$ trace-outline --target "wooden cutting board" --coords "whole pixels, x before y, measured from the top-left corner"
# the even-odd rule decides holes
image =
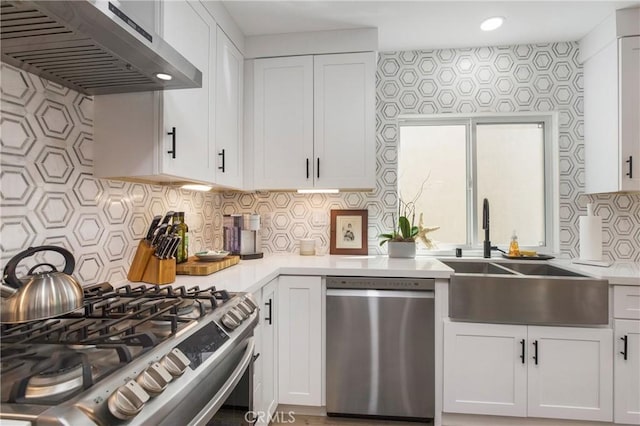
[[[239,263],[240,257],[235,255],[230,255],[220,260],[214,261],[200,261],[197,257],[192,256],[185,262],[176,265],[176,273],[180,275],[208,275]]]

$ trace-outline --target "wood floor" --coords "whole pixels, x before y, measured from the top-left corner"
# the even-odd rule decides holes
[[[379,420],[336,417],[315,416],[301,415],[295,415],[295,423],[287,422],[288,419],[284,418],[282,423],[273,422],[271,425],[283,425],[287,424],[302,425],[313,425],[350,426],[418,426],[433,425],[433,423],[405,422],[401,421]]]

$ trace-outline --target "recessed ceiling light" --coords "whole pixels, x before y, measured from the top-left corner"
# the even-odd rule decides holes
[[[168,74],[162,73],[158,73],[157,72],[156,77],[162,80],[166,80],[167,81],[172,80],[172,76]]]
[[[480,26],[481,30],[486,31],[492,31],[500,27],[503,23],[505,18],[501,17],[492,17],[483,21]]]

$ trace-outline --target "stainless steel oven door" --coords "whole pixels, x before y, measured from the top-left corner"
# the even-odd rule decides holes
[[[199,411],[187,425],[192,426],[229,424],[229,420],[233,419],[233,424],[253,424],[253,368],[255,343],[254,338],[250,337],[242,355],[236,367],[227,380],[212,399],[205,405]],[[227,358],[237,360],[237,356],[231,356]],[[197,385],[196,387],[192,393],[197,393]]]

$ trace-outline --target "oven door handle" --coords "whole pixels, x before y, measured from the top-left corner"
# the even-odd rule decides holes
[[[218,410],[230,395],[242,377],[245,371],[253,361],[253,355],[255,347],[254,337],[250,337],[248,344],[244,354],[239,364],[225,383],[218,392],[206,406],[193,418],[189,424],[189,426],[196,426],[205,425]]]

